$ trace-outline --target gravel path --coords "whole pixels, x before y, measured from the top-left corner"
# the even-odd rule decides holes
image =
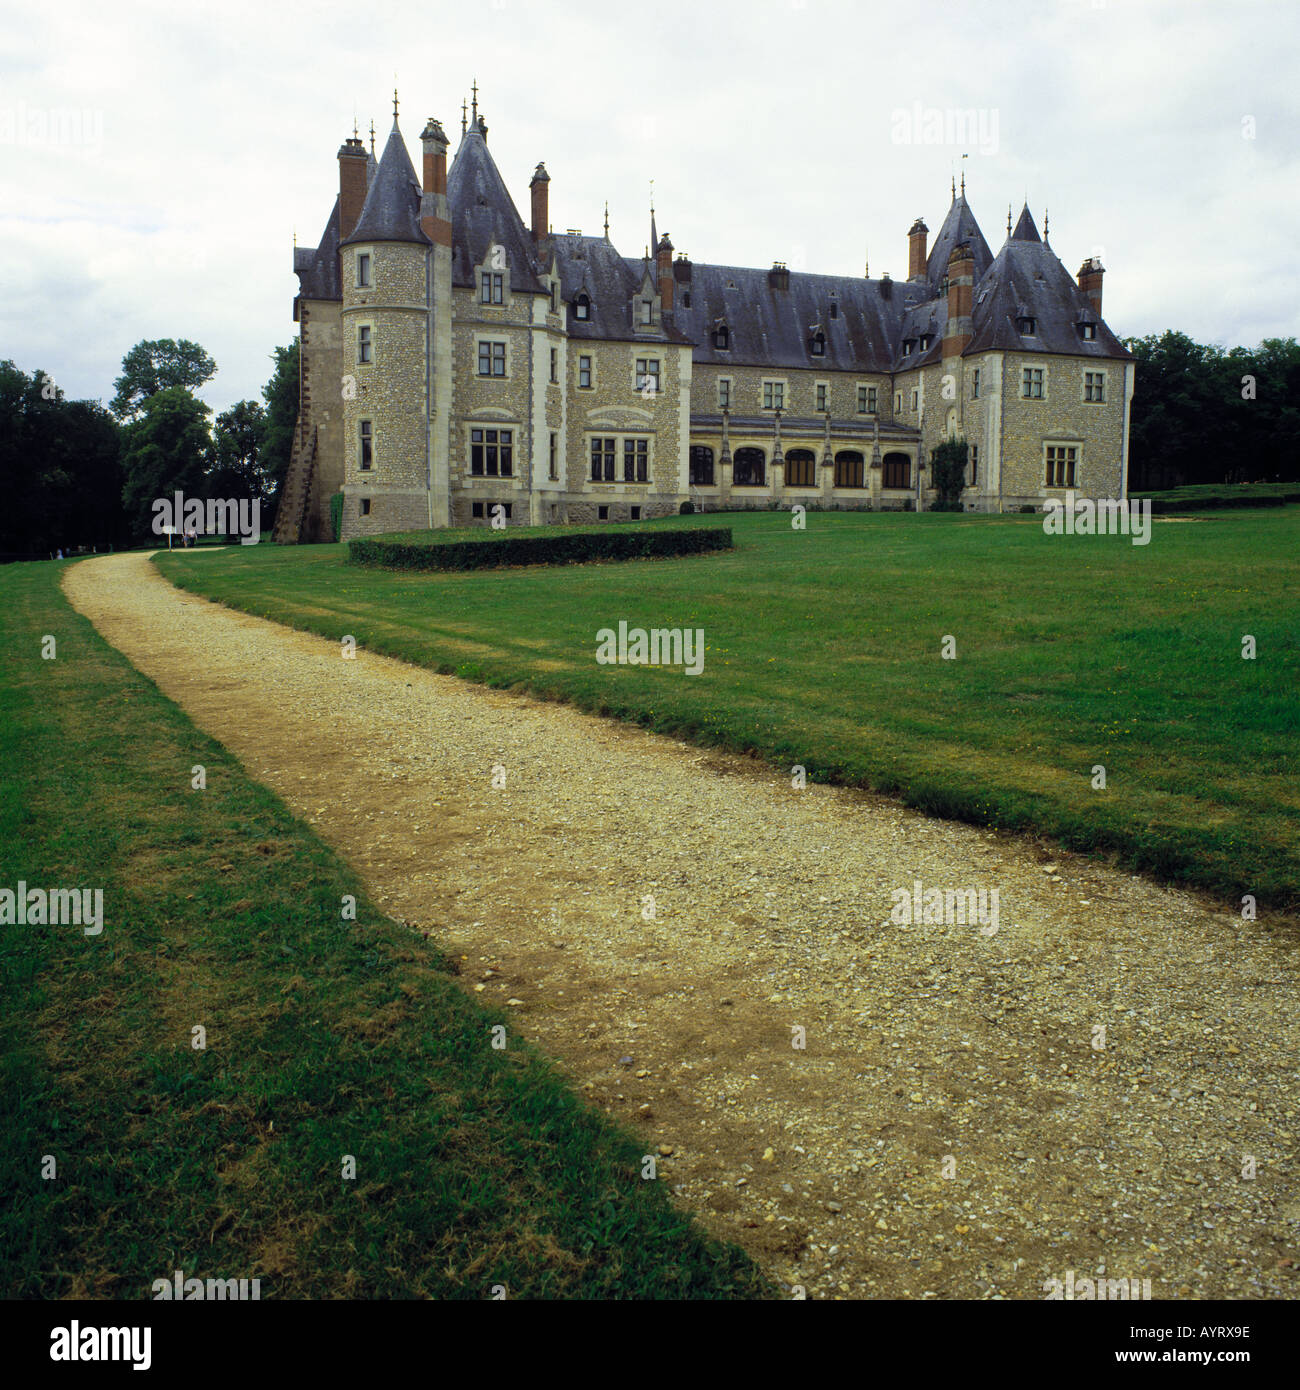
[[[1245,922],[1217,904],[1012,837],[926,818],[874,797],[817,787],[797,790],[778,772],[556,706],[484,690],[361,651],[347,662],[336,644],[224,609],[173,589],[141,554],[90,559],[66,572],[67,595],[130,660],[353,863],[383,906],[463,956],[464,987],[513,1010],[519,1030],[563,1063],[589,1097],[639,1130],[662,1175],[713,1231],[745,1245],[776,1279],[820,1297],[1044,1298],[1049,1279],[1150,1279],[1153,1299],[1297,1296],[1297,941],[1293,923]],[[999,890],[998,927],[893,921],[893,891],[923,888]]]

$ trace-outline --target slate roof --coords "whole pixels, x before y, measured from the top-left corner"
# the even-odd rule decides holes
[[[972,338],[966,354],[989,350],[1035,351],[1089,357],[1131,360],[1132,356],[1095,312],[1087,295],[1080,289],[1047,243],[1040,239],[1032,218],[1025,210],[1016,231],[1005,243],[984,277],[975,286],[972,313]],[[1035,318],[1035,334],[1026,337],[1018,331],[1017,320],[1022,314]],[[1082,340],[1077,324],[1088,321],[1096,325],[1096,339]]]
[[[493,245],[503,245],[510,270],[512,292],[541,293],[545,291],[534,270],[535,249],[529,229],[525,225],[488,150],[484,124],[478,118],[463,135],[448,176],[448,196],[453,238],[452,285],[472,288],[475,284],[475,268],[483,263]]]
[[[369,183],[368,190],[357,225],[342,245],[364,242],[395,241],[429,245],[419,223],[421,188],[395,119],[376,174]]]
[[[950,255],[957,246],[964,242],[970,246],[974,260],[974,279],[977,283],[993,261],[993,256],[963,193],[955,196],[930,252],[927,263],[927,274],[932,295],[940,294]]]
[[[828,370],[890,371],[904,313],[929,297],[928,285],[791,272],[788,291],[770,287],[768,270],[691,263],[691,281],[679,281],[674,325],[697,344],[693,359],[702,363],[804,368],[823,366]],[[720,321],[730,330],[730,350],[716,349],[713,334]],[[826,337],[824,356],[812,356],[808,343],[818,326]],[[691,308],[684,307],[683,292],[690,290]],[[831,302],[838,303],[838,317],[831,317]]]
[[[342,300],[339,254],[339,200],[337,197],[317,248],[296,247],[294,251],[294,271],[299,279],[299,293],[302,298],[316,300]]]

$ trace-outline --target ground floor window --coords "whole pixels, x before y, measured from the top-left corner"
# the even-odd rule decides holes
[[[809,450],[798,449],[790,451],[786,456],[785,482],[787,487],[812,487],[816,485],[816,456]]]
[[[1046,451],[1046,477],[1045,482],[1047,487],[1071,488],[1075,486],[1077,446],[1060,446],[1048,445]]]
[[[692,446],[689,451],[689,481],[691,486],[712,486],[714,482],[714,450],[706,446]]]
[[[596,482],[615,482],[616,439],[596,436],[591,442],[591,481]]]
[[[478,476],[511,476],[513,472],[513,430],[473,429],[471,433],[471,474]]]
[[[471,505],[471,511],[472,517],[477,519],[490,518],[496,514],[496,509],[500,506],[502,516],[509,520],[512,515],[512,503],[474,501]]]
[[[628,438],[623,441],[624,465],[624,482],[648,482],[648,440],[644,438]]]
[[[895,452],[884,455],[882,487],[894,489],[910,489],[910,458],[905,454]]]
[[[864,468],[865,462],[863,454],[857,451],[840,451],[835,458],[835,488],[864,488]]]
[[[745,447],[737,450],[734,455],[733,484],[737,486],[764,486],[765,455],[762,449]]]

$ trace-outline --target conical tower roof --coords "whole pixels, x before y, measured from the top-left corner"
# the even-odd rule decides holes
[[[1026,203],[1011,235],[1011,240],[1037,243],[1042,241],[1033,218]]]
[[[391,132],[375,174],[371,180],[358,222],[352,233],[342,244],[384,241],[409,242],[425,245],[429,243],[420,226],[419,216],[421,189],[395,117]]]
[[[927,276],[933,293],[938,295],[953,250],[964,241],[970,246],[974,262],[974,283],[978,282],[993,260],[990,249],[967,202],[963,191],[955,196],[930,252],[927,263]]]
[[[473,287],[475,268],[485,262],[493,246],[502,246],[509,267],[512,290],[525,293],[544,293],[534,271],[534,249],[532,239],[509,193],[486,143],[486,125],[477,114],[463,135],[447,179],[453,248],[452,272],[454,285]]]

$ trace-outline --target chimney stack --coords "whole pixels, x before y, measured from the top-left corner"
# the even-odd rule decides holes
[[[662,313],[673,312],[675,284],[673,269],[673,246],[667,232],[661,238],[656,249],[657,274]]]
[[[777,261],[767,275],[770,289],[788,291],[790,286],[789,271],[786,263]]]
[[[451,230],[447,192],[447,165],[446,154],[449,142],[439,122],[430,116],[421,135],[423,154],[423,195],[421,199],[421,228],[432,243],[451,247]]]
[[[955,248],[949,258],[947,270],[947,320],[942,345],[943,359],[959,356],[972,339],[972,313],[974,258],[969,244],[963,243]]]
[[[539,241],[549,234],[549,175],[545,169],[544,164],[540,161],[530,182],[533,240]]]
[[[909,281],[922,280],[926,278],[927,270],[927,248],[928,228],[921,217],[917,217],[908,233],[909,243],[909,266],[908,277]]]
[[[1088,297],[1096,314],[1100,317],[1102,309],[1102,286],[1104,270],[1099,257],[1091,257],[1084,261],[1077,274],[1078,286]]]
[[[338,150],[339,172],[339,238],[341,243],[351,235],[360,217],[367,193],[367,155],[362,140],[354,133]]]

